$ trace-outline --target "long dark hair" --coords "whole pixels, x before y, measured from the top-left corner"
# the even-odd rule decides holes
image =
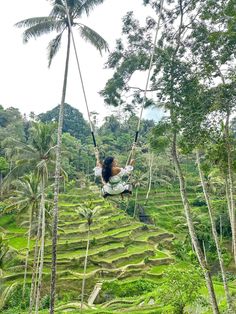
[[[114,157],[108,157],[104,159],[102,167],[102,176],[103,180],[107,183],[112,175],[112,162],[114,161]]]

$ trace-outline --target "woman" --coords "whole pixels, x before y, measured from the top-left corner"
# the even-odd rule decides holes
[[[117,161],[113,158],[115,157],[106,157],[102,164],[101,162],[100,162],[98,154],[96,154],[97,161],[97,165],[94,169],[95,173],[95,176],[101,176],[104,185],[102,190],[103,194],[104,197],[109,196],[105,194],[116,195],[124,193],[131,193],[130,185],[122,181],[122,177],[131,173],[133,169],[134,160],[133,159],[131,160],[129,165],[128,165],[124,168],[120,168],[117,163]]]

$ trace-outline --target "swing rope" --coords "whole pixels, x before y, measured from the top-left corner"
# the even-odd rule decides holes
[[[141,107],[137,128],[135,135],[135,139],[130,153],[126,164],[127,164],[131,161],[130,160],[134,154],[136,147],[139,135],[140,127],[144,108],[147,96],[147,91],[150,79],[151,72],[157,41],[158,36],[160,27],[161,17],[163,9],[164,0],[160,0],[160,11],[157,24],[155,36],[153,44],[153,47],[152,52],[150,58],[148,74],[145,88],[144,95]],[[71,34],[73,46],[75,54],[77,66],[81,83],[84,99],[86,106],[87,113],[91,132],[92,137],[95,150],[95,154],[97,153],[98,155],[98,151],[94,132],[92,122],[90,117],[90,113],[87,98],[83,79],[79,60],[76,46],[70,17],[67,2],[69,0],[65,0],[65,5],[69,28]]]
[[[144,91],[144,95],[141,107],[140,114],[138,122],[137,129],[135,135],[135,139],[130,152],[126,165],[128,165],[135,152],[136,147],[139,135],[140,127],[145,104],[147,97],[147,91],[150,79],[151,71],[153,64],[153,62],[155,51],[157,44],[157,40],[160,28],[161,17],[163,9],[164,0],[161,0],[160,3],[160,10],[157,24],[155,36],[153,44],[153,47],[150,58],[149,67],[146,83],[145,89]]]
[[[85,88],[82,74],[79,60],[76,46],[73,32],[72,27],[69,11],[67,3],[68,0],[65,0],[65,5],[67,18],[68,20],[69,28],[71,35],[73,46],[75,54],[77,66],[81,83],[84,99],[86,106],[87,113],[92,137],[95,150],[97,151],[97,146],[94,131],[92,122],[90,117],[90,113],[87,98]]]

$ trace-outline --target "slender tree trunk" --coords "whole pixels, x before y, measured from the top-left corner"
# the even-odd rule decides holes
[[[0,197],[2,197],[2,173],[0,170]]]
[[[234,249],[234,242],[233,225],[233,221],[232,216],[231,205],[229,193],[229,189],[228,178],[226,174],[225,179],[225,188],[227,204],[228,211],[230,223],[231,228],[232,240],[231,251],[233,255]]]
[[[44,174],[42,174],[41,191],[41,198],[40,205],[42,209],[42,224],[41,222],[42,230],[41,236],[40,255],[40,261],[38,279],[38,283],[36,297],[35,313],[37,314],[39,309],[40,296],[42,284],[43,265],[44,263],[44,253],[45,233],[45,179]]]
[[[26,279],[27,275],[28,261],[30,250],[30,240],[31,236],[32,222],[32,214],[33,208],[30,208],[29,222],[28,235],[27,243],[26,256],[25,261],[24,274],[24,278],[22,292],[22,300],[24,303],[25,293]]]
[[[202,241],[203,249],[204,256],[206,263],[208,263],[206,251],[205,244],[204,240]]]
[[[84,268],[82,284],[81,298],[81,302],[80,313],[82,313],[83,309],[84,297],[85,285],[85,281],[87,266],[88,255],[89,249],[90,239],[89,241],[90,233],[90,226],[88,227],[87,242],[86,253],[85,255]]]
[[[134,209],[133,218],[135,218],[137,209],[137,205],[138,193],[138,187],[136,187],[135,194],[135,198]]]
[[[30,300],[29,314],[33,313],[32,312],[33,307],[35,303],[35,294],[37,279],[36,279],[38,268],[38,262],[37,264],[39,253],[39,242],[41,230],[41,224],[40,224],[42,213],[41,208],[42,210],[41,205],[39,209],[38,222],[39,220],[37,231],[35,246],[34,253],[34,259],[33,266],[31,283]]]
[[[173,134],[173,139],[172,154],[177,173],[179,180],[180,188],[180,192],[184,208],[186,218],[190,236],[199,262],[202,268],[206,282],[206,284],[208,291],[212,308],[214,314],[220,314],[216,298],[212,280],[210,272],[206,263],[201,249],[197,237],[192,219],[191,214],[190,206],[188,201],[187,194],[185,186],[185,180],[180,166],[179,159],[177,154],[176,139],[176,130]]]
[[[41,250],[41,246],[40,244],[37,258],[36,271],[35,277],[34,288],[34,292],[33,296],[34,304],[36,303],[37,292],[38,282],[39,270],[40,264]]]
[[[196,152],[196,157],[199,175],[204,195],[208,210],[210,219],[213,238],[216,246],[217,254],[221,271],[225,294],[227,303],[228,309],[231,309],[231,299],[230,295],[226,276],[224,266],[223,258],[220,246],[218,237],[215,223],[214,218],[214,212],[210,198],[207,189],[206,182],[205,182],[203,173],[201,168],[201,164],[200,160],[199,151]]]
[[[231,206],[230,202],[229,189],[228,177],[226,174],[225,179],[225,189],[227,204],[228,211],[231,227],[231,232],[233,228],[232,221],[232,217]]]
[[[228,200],[230,203],[231,220],[232,220],[231,224],[232,228],[232,233],[233,251],[234,261],[236,265],[236,218],[235,211],[234,190],[234,181],[232,167],[232,152],[230,140],[229,127],[230,112],[228,109],[227,114],[225,127],[226,147],[227,154],[228,172],[228,188],[229,196]]]
[[[58,217],[58,204],[59,192],[60,180],[61,158],[62,132],[64,113],[64,105],[65,101],[68,73],[69,62],[70,46],[71,39],[70,35],[70,31],[68,28],[68,36],[67,51],[65,67],[63,87],[60,109],[58,125],[57,143],[56,156],[55,179],[54,188],[54,201],[53,218],[53,222],[52,227],[53,225],[52,236],[52,261],[51,282],[50,305],[50,314],[54,313],[55,300],[56,288],[56,271],[57,249],[57,239]]]
[[[152,168],[153,164],[154,156],[152,153],[150,157],[149,168],[149,180],[148,191],[147,191],[145,204],[146,206],[149,198],[149,195],[151,190],[152,178]]]
[[[222,246],[223,238],[223,230],[222,221],[222,217],[220,214],[220,243]]]

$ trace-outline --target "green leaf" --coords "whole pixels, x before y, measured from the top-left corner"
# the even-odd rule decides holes
[[[102,53],[102,50],[108,51],[108,45],[106,41],[96,32],[87,26],[83,24],[80,23],[79,26],[79,30],[82,38],[86,41],[90,43],[94,46]]]

